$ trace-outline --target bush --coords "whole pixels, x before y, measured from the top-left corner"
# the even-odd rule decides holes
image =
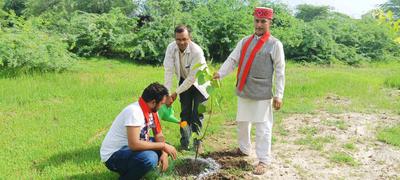
[[[13,10],[18,16],[22,15],[23,11],[25,8],[25,0],[4,0],[4,1],[2,4],[0,1],[0,7],[6,11],[8,11]]]
[[[242,2],[234,0],[227,0],[223,1],[213,0],[207,3],[201,4],[192,12],[193,18],[191,24],[195,26],[198,34],[201,38],[198,43],[205,49],[205,53],[210,56],[208,57],[216,62],[223,62],[229,55],[236,46],[239,41],[247,35],[251,35],[254,30],[253,25],[253,20],[252,15],[254,4],[244,5]]]
[[[129,52],[130,57],[135,60],[147,63],[155,64],[159,64],[163,62],[164,57],[166,48],[169,43],[173,41],[174,37],[174,29],[176,25],[181,24],[183,20],[184,13],[181,12],[182,8],[181,4],[177,1],[163,0],[162,1],[156,0],[147,0],[145,5],[147,10],[141,15],[151,17],[147,21],[143,22],[142,26],[137,29],[137,37],[126,41],[122,45],[121,43],[121,48],[125,51]]]
[[[68,23],[67,23],[63,32],[67,32],[63,35],[70,46],[70,50],[75,53],[82,56],[103,55],[112,55],[119,51],[123,51],[125,49],[120,47],[126,41],[137,38],[134,32],[136,25],[136,19],[129,18],[123,14],[120,10],[116,9],[108,13],[100,15],[91,13],[75,12]],[[126,52],[119,52],[120,53],[128,53]]]
[[[128,17],[119,9],[113,9],[111,12],[102,14],[87,13],[81,11],[77,11],[69,15],[66,13],[57,13],[50,11],[42,14],[38,19],[38,27],[43,31],[60,34],[64,41],[68,43],[70,51],[80,56],[94,56],[103,55],[108,56],[118,54],[126,55],[130,52],[123,46],[128,42],[136,38],[136,29],[137,19]]]
[[[89,13],[95,13],[99,14],[106,13],[110,12],[113,8],[119,8],[127,15],[128,15],[136,10],[136,4],[131,0],[50,0],[52,1],[46,0],[25,0],[25,4],[26,8],[24,12],[26,16],[37,16],[50,11],[57,12],[65,12],[70,14],[76,11],[81,11]]]
[[[284,46],[286,58],[302,62],[302,61],[328,64],[340,61],[352,65],[364,61],[380,61],[390,59],[400,59],[400,44],[396,44],[393,40],[398,38],[388,24],[382,23],[371,17],[358,20],[336,12],[331,12],[328,7],[299,6],[302,11],[297,15],[305,20],[296,18],[286,4],[267,2],[261,3],[257,0],[252,0],[245,2],[237,0],[209,0],[187,1],[159,0],[134,1],[126,0],[90,0],[86,1],[72,0],[55,0],[51,1],[39,0],[0,0],[0,5],[6,9],[21,12],[29,17],[29,21],[35,21],[34,28],[38,28],[46,34],[58,33],[69,46],[68,50],[80,56],[95,56],[99,55],[129,57],[134,60],[154,64],[159,64],[163,61],[165,50],[168,44],[174,40],[174,27],[179,24],[186,24],[192,27],[193,31],[192,36],[194,41],[203,48],[206,58],[218,62],[224,61],[235,47],[238,41],[254,32],[252,12],[254,7],[259,6],[273,7],[275,13],[272,25],[272,35],[281,40]],[[27,18],[5,15],[4,11],[0,10],[0,28],[21,27],[18,23]],[[40,17],[33,17],[39,13]],[[318,13],[318,17],[313,16]]]
[[[11,70],[15,72],[42,71],[40,72],[55,71],[62,71],[67,69],[75,62],[72,54],[67,51],[67,45],[61,41],[59,37],[33,29],[31,25],[25,23],[23,27],[6,28],[6,29],[0,30],[0,70]]]

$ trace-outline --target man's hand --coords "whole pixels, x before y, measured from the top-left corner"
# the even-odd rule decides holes
[[[213,75],[213,79],[220,79],[220,74],[217,72],[216,71]]]
[[[171,96],[168,96],[165,103],[167,107],[169,107],[173,104],[174,100]]]
[[[168,166],[168,154],[164,152],[162,152],[162,154],[160,158],[159,164],[162,171],[165,172],[167,170]]]
[[[171,97],[173,101],[175,101],[177,97],[177,93],[175,92],[171,94],[170,97]]]
[[[275,110],[279,110],[281,108],[282,104],[282,100],[278,99],[280,98],[274,97],[273,100],[273,106]]]
[[[175,160],[176,160],[177,151],[176,150],[174,147],[168,144],[165,144],[164,148],[162,150],[169,155]]]

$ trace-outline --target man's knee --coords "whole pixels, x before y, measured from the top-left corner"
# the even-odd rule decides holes
[[[156,167],[158,163],[158,156],[156,152],[154,151],[147,151],[143,152],[145,153],[144,163],[145,169],[149,169],[148,170],[152,169]]]

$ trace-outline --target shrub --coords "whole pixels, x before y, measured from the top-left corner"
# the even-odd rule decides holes
[[[106,13],[110,12],[113,8],[119,8],[127,15],[128,15],[136,10],[136,3],[131,0],[50,0],[52,1],[46,0],[25,0],[25,4],[26,8],[24,11],[26,16],[37,16],[43,13],[51,11],[58,12],[65,12],[69,14],[77,11],[81,11],[89,13],[95,13],[99,14]]]
[[[102,15],[77,11],[73,13],[69,20],[62,17],[58,17],[54,18],[53,25],[49,26],[44,24],[43,28],[47,27],[49,31],[54,30],[60,34],[69,45],[69,50],[81,56],[106,55],[110,55],[118,53],[129,53],[124,51],[125,49],[121,47],[125,42],[136,38],[134,31],[137,23],[136,19],[127,17],[118,9],[114,9],[110,13],[100,14]],[[51,13],[43,16],[44,17],[51,15]]]
[[[133,32],[136,26],[136,20],[128,17],[124,15],[121,11],[117,10],[113,10],[112,12],[105,14],[99,15],[87,13],[79,14],[77,11],[71,19],[69,27],[67,30],[67,38],[73,52],[77,52],[78,55],[100,55],[111,54],[115,52],[115,50],[120,49],[118,46],[127,40],[135,38],[136,35]]]
[[[22,27],[5,28],[0,31],[0,69],[5,70],[11,70],[15,72],[42,71],[42,72],[51,71],[61,71],[69,68],[74,62],[72,54],[67,51],[67,45],[61,41],[60,37],[43,32],[33,28],[29,23],[23,22],[22,21],[14,24],[22,24]]]

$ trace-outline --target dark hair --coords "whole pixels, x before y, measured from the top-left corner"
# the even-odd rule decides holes
[[[185,31],[185,29],[188,33],[190,37],[191,35],[192,30],[191,30],[190,26],[182,25],[178,25],[175,29],[174,31],[176,35],[176,33],[181,33]]]
[[[144,90],[141,97],[142,97],[145,102],[149,102],[153,100],[156,100],[156,104],[157,103],[161,102],[164,96],[169,95],[168,90],[166,87],[157,82],[154,82],[144,89]]]

